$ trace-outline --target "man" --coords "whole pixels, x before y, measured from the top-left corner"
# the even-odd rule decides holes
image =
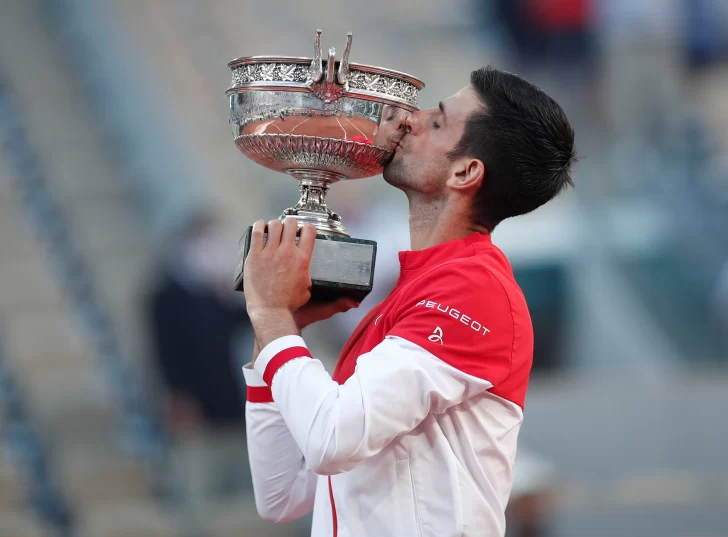
[[[533,353],[533,334],[527,306],[505,257],[491,242],[490,233],[501,220],[537,209],[571,184],[574,133],[562,109],[548,96],[516,75],[484,67],[472,73],[470,84],[435,108],[412,113],[406,120],[394,157],[385,169],[384,180],[405,192],[409,200],[411,251],[400,252],[401,276],[390,296],[367,315],[344,347],[332,379],[318,360],[312,359],[299,332],[307,324],[356,305],[344,299],[329,305],[306,305],[310,297],[309,265],[316,230],[305,225],[296,244],[296,221],[269,221],[267,242],[263,241],[265,222],[256,222],[245,267],[244,286],[250,318],[256,335],[253,363],[243,369],[249,387],[247,413],[249,451],[257,508],[268,521],[289,521],[314,510],[312,536],[502,536],[505,530],[504,513],[511,486],[512,469]]]

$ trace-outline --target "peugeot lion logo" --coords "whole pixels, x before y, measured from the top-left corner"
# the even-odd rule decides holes
[[[437,342],[441,344],[442,346],[443,342],[443,333],[442,329],[438,326],[437,326],[434,331],[428,338],[429,341],[433,342]]]

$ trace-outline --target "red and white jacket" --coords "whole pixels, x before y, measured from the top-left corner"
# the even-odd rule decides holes
[[[344,348],[332,379],[320,361],[312,358],[302,337],[286,335],[263,348],[254,366],[243,368],[249,392],[246,412],[249,453],[257,509],[264,519],[276,522],[292,521],[314,510],[312,537],[413,537],[502,536],[506,530],[504,513],[511,487],[512,470],[533,354],[533,331],[525,300],[504,254],[492,244],[490,236],[476,234],[427,249],[400,253],[401,276],[392,294],[365,317]]]

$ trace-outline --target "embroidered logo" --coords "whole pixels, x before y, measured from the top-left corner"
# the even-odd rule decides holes
[[[478,321],[456,309],[446,305],[427,300],[422,300],[415,305],[415,307],[420,307],[436,309],[436,310],[444,315],[448,315],[454,319],[459,321],[468,326],[474,331],[482,333],[483,337],[484,336],[491,331]]]
[[[434,331],[428,338],[428,340],[434,343],[435,342],[440,343],[442,346],[443,342],[443,333],[442,329],[438,326],[437,326]]]

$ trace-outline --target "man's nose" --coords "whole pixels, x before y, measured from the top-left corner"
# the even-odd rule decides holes
[[[406,132],[406,128],[408,119],[411,114],[410,112],[405,112],[401,114],[400,114],[397,120],[397,131],[401,131]]]
[[[412,112],[405,117],[404,122],[404,132],[408,134],[417,134],[419,126],[419,112]]]
[[[393,142],[399,143],[407,131],[407,119],[411,112],[409,112],[402,110],[397,115],[393,124],[394,130],[389,138]]]

